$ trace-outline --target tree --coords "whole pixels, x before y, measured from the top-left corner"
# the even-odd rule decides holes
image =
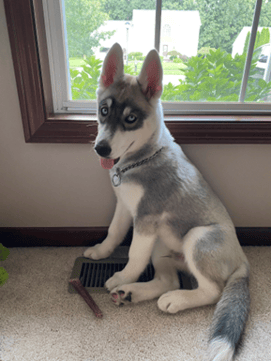
[[[249,30],[248,33],[247,33],[244,45],[243,54],[247,54],[250,40],[251,33]]]
[[[198,10],[197,5],[198,7],[197,1],[193,0],[181,0],[177,1],[167,0],[163,0],[162,3],[162,9],[165,10]]]
[[[252,22],[255,0],[226,0],[228,1],[220,0],[181,0],[173,2],[171,0],[163,0],[163,9],[180,10],[198,10],[200,15],[201,23],[198,48],[208,47],[225,50],[231,52],[232,45],[238,35],[244,26],[251,26]]]
[[[213,48],[219,48],[230,53],[232,48],[232,44],[244,26],[251,26],[252,22],[254,6],[254,0],[230,0],[226,1],[220,0],[198,0],[198,8],[200,15],[202,25],[201,25],[199,41],[199,48],[209,46]]]
[[[65,0],[65,5],[66,25],[69,54],[70,57],[76,57],[91,56],[93,52],[92,48],[99,46],[99,41],[113,34],[109,32],[99,33],[96,30],[102,25],[105,20],[108,20],[108,15],[102,11],[100,0]]]
[[[263,28],[262,31],[257,31],[254,48],[254,50],[265,44],[269,43],[270,41],[270,33],[268,28]],[[250,38],[251,33],[250,30],[247,34],[245,42],[244,47],[243,53],[247,54]]]
[[[266,44],[270,42],[270,33],[268,28],[263,28],[261,34],[261,44],[259,46]]]
[[[271,25],[270,18],[271,20],[271,1],[269,0],[265,1],[263,1],[262,5],[260,18],[259,21],[259,26],[262,27],[270,27]]]
[[[109,16],[110,20],[132,20],[133,13],[133,9],[145,9],[154,10],[156,5],[156,1],[154,0],[129,0],[131,1],[123,0],[104,0],[102,7],[103,11],[110,15]]]

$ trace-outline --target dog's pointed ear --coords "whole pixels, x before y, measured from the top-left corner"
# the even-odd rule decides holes
[[[148,100],[152,98],[157,98],[157,99],[161,96],[162,92],[162,84],[163,72],[161,63],[159,55],[157,51],[153,48],[148,54],[144,62],[140,73],[138,79],[140,86],[141,84],[143,94],[145,95]]]
[[[99,82],[101,87],[105,87],[106,88],[112,84],[116,79],[121,78],[124,74],[123,56],[123,52],[121,46],[117,43],[115,43],[110,49],[107,54],[103,63],[102,71],[101,74]]]

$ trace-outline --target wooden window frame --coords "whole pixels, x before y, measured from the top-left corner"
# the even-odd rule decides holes
[[[49,65],[41,0],[4,0],[9,35],[16,79],[24,132],[26,143],[88,143],[94,140],[97,130],[95,116],[79,114],[54,114],[53,110],[49,71]],[[215,115],[195,115],[165,116],[166,124],[177,142],[181,144],[271,144],[271,116],[263,113],[248,116],[239,114],[223,115],[219,116]]]

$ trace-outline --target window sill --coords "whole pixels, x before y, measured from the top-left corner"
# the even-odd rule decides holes
[[[171,132],[177,143],[184,144],[271,144],[271,116],[220,116],[177,116],[173,116],[165,116],[166,124]],[[26,140],[27,142],[42,143],[89,143],[93,141],[97,133],[96,118],[94,115],[56,114],[50,114],[41,126],[30,136]]]

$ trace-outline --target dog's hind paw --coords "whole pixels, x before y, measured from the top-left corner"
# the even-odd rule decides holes
[[[176,313],[184,308],[182,306],[181,304],[179,292],[175,290],[176,291],[170,291],[162,295],[158,300],[158,308],[163,311],[169,313]]]

